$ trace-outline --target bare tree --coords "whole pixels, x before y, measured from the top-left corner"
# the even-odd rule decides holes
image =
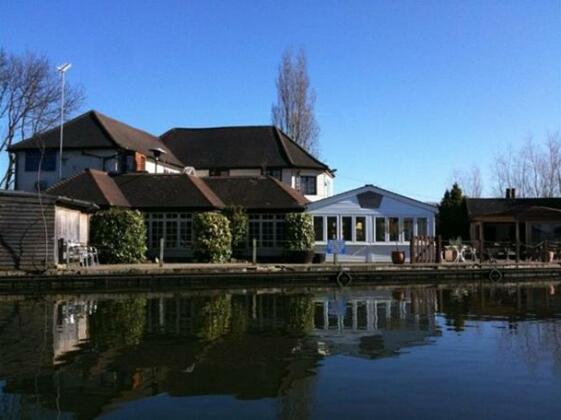
[[[512,187],[516,188],[518,197],[549,197],[561,195],[561,138],[558,132],[549,134],[543,143],[536,143],[529,137],[517,151],[510,146],[506,151],[496,156],[494,164],[494,193],[502,197],[506,188]]]
[[[315,93],[310,87],[305,54],[301,49],[294,58],[291,51],[287,49],[282,58],[276,82],[277,92],[277,102],[272,107],[272,123],[284,131],[298,144],[315,156],[318,154],[319,127],[314,114],[315,98]]]
[[[483,183],[480,168],[475,164],[468,170],[457,170],[453,172],[452,179],[452,183],[457,183],[460,187],[464,193],[466,197],[474,198],[478,198],[482,196],[483,192]]]
[[[55,126],[59,121],[60,116],[59,111],[61,96],[60,82],[54,66],[46,57],[30,53],[21,55],[9,54],[0,49],[0,153],[5,151],[16,142],[35,135]],[[80,107],[83,101],[83,93],[81,89],[65,85],[65,107],[66,115],[70,115]],[[10,188],[14,179],[14,169],[15,165],[14,156],[9,153],[7,170],[0,182],[0,187]]]

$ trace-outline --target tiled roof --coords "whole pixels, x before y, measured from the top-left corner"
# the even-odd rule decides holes
[[[105,172],[92,169],[88,169],[66,180],[64,180],[54,185],[46,191],[51,194],[68,197],[76,199],[94,202],[98,205],[104,207],[114,206],[119,207],[130,207],[130,204],[112,177]]]
[[[288,167],[313,169],[330,171],[329,167],[312,156],[298,145],[285,134],[274,126],[236,126],[232,127],[202,128],[174,128],[163,134],[160,138],[186,166],[192,166],[198,169],[253,168],[279,168]]]
[[[160,174],[132,173],[117,176],[113,178],[133,208],[143,209],[158,208],[184,208],[204,210],[210,210],[225,207],[220,199],[201,179],[191,175],[181,174]]]
[[[148,133],[106,116],[96,111],[91,110],[69,121],[64,124],[64,149],[82,149],[113,148],[118,147],[126,150],[135,151],[151,158],[152,154],[151,149],[159,148],[165,151],[161,156],[161,160],[170,164],[182,167],[184,166],[159,138]],[[58,149],[59,145],[60,127],[56,127],[42,134],[22,141],[11,146],[9,150],[14,151],[32,149],[36,148],[40,145],[49,148]]]
[[[241,206],[248,210],[275,211],[300,211],[304,209],[308,201],[305,197],[295,190],[272,177],[210,177],[204,179],[209,186],[222,200],[227,205]]]
[[[302,211],[309,201],[298,192],[272,177],[226,177],[204,178],[183,174],[162,174],[132,173],[112,176],[98,170],[87,170],[48,189],[47,193],[93,202],[102,207],[129,207],[143,210],[156,209],[181,209],[202,211],[220,209],[228,205],[241,206],[251,211]]]
[[[538,209],[542,209],[542,211],[561,210],[561,198],[517,198],[513,199],[503,198],[468,198],[466,200],[468,215],[471,219],[487,216],[498,215],[512,215],[529,214],[530,211],[535,214]]]

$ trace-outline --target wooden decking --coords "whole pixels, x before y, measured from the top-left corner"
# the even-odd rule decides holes
[[[482,264],[414,264],[396,265],[375,263],[317,264],[261,264],[255,265],[242,263],[222,264],[165,264],[162,268],[155,264],[117,265],[104,265],[93,268],[84,268],[54,271],[38,274],[15,272],[0,272],[0,292],[28,291],[34,293],[67,290],[103,290],[124,291],[133,289],[138,290],[156,290],[173,288],[228,287],[256,287],[287,286],[311,287],[324,286],[347,287],[354,285],[417,283],[435,284],[465,281],[489,281],[498,282],[511,281],[554,280],[561,279],[561,263],[506,263]]]

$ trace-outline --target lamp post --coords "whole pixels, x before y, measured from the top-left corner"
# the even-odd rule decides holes
[[[64,64],[57,66],[57,70],[61,75],[61,97],[60,120],[60,133],[59,156],[59,180],[62,179],[62,163],[63,141],[63,135],[64,113],[64,94],[65,76],[65,72],[71,68],[71,63],[64,63]]]

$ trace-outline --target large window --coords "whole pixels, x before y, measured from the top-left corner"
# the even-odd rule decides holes
[[[355,220],[355,228],[356,242],[365,242],[366,240],[366,218],[364,217],[356,217]]]
[[[45,150],[41,162],[41,154],[42,154],[40,150],[29,150],[25,152],[25,172],[36,172],[39,170],[39,166],[41,166],[41,171],[47,172],[51,172],[56,170],[56,162],[57,152],[54,150]]]
[[[255,214],[249,216],[249,229],[248,240],[250,247],[254,238],[257,242],[257,246],[262,247],[281,247],[284,245],[285,235],[285,215],[263,214]]]
[[[377,217],[376,220],[375,226],[376,230],[375,235],[376,242],[385,242],[386,238],[385,237],[385,226],[386,228],[385,218],[381,217]]]
[[[399,218],[395,217],[391,217],[388,219],[389,225],[388,224],[389,230],[389,239],[390,241],[395,242],[399,241]]]
[[[316,216],[313,218],[315,237],[315,241],[318,242],[324,241],[324,234],[323,217],[321,216]]]
[[[417,235],[420,236],[427,236],[428,234],[428,229],[427,218],[417,218]]]
[[[561,224],[557,223],[533,223],[531,226],[531,241],[534,243],[538,243],[546,240],[551,241],[561,241]]]
[[[160,246],[160,239],[163,238],[165,243],[165,248],[189,248],[192,243],[192,215],[187,213],[150,213],[145,215],[147,231],[148,248],[157,250]]]
[[[414,218],[404,218],[403,221],[403,227],[404,241],[411,241],[412,238],[414,233],[413,226],[414,226],[413,219]]]
[[[302,194],[307,195],[316,195],[317,193],[317,180],[316,176],[300,176],[299,190]]]
[[[348,217],[344,216],[343,218],[342,216],[342,239],[346,241],[352,241],[352,217]]]
[[[327,219],[327,232],[328,236],[327,238],[328,240],[337,239],[337,217],[333,216],[329,216]]]

